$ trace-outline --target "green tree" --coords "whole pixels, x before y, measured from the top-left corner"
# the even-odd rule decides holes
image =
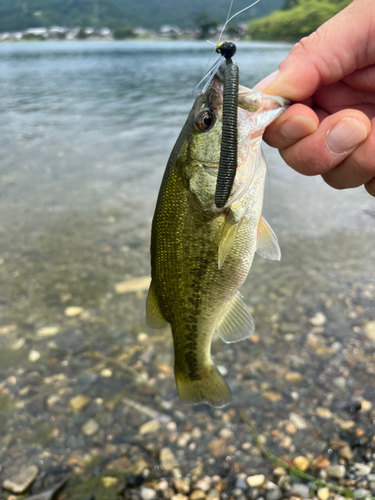
[[[113,37],[116,39],[122,39],[131,38],[135,37],[135,33],[134,33],[132,28],[130,27],[118,27],[114,30],[113,35]]]
[[[303,37],[308,36],[320,26],[349,4],[352,0],[342,0],[339,2],[335,2],[328,0],[297,0],[295,7],[285,10],[277,11],[266,17],[251,21],[246,34],[257,40],[274,40],[297,41]],[[289,0],[291,4],[295,0]]]
[[[85,28],[81,27],[78,32],[77,34],[77,38],[81,40],[85,39],[87,38],[87,34],[86,33]]]
[[[217,20],[211,19],[207,13],[205,12],[200,12],[195,18],[195,22],[200,30],[200,33],[199,38],[202,39],[206,39],[209,35],[209,30],[212,29],[216,29],[218,25],[219,24]]]

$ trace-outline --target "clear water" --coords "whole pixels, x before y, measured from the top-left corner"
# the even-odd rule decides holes
[[[113,288],[117,282],[149,274],[149,240],[152,215],[165,164],[195,98],[189,94],[204,73],[212,50],[208,44],[197,42],[152,42],[82,43],[58,43],[0,44],[0,281],[0,327],[14,325],[7,334],[0,335],[0,383],[9,388],[12,404],[4,409],[8,432],[21,433],[29,424],[21,406],[14,408],[13,403],[25,401],[25,407],[46,394],[41,384],[29,402],[26,389],[20,396],[7,381],[14,375],[21,387],[27,385],[27,374],[37,371],[44,377],[64,373],[74,394],[84,389],[74,386],[81,373],[95,369],[81,351],[93,351],[105,354],[107,361],[137,343],[137,334],[147,331],[144,316],[145,291],[118,296]],[[304,178],[284,164],[277,151],[265,148],[269,169],[264,213],[279,238],[282,255],[280,264],[256,259],[242,293],[251,306],[261,343],[226,346],[215,340],[213,357],[228,370],[236,405],[245,405],[260,426],[265,425],[263,403],[246,374],[247,363],[262,390],[271,389],[282,394],[279,413],[271,417],[272,408],[267,407],[269,418],[287,418],[291,411],[304,414],[317,429],[328,424],[315,418],[315,407],[326,405],[329,390],[340,416],[347,401],[375,398],[373,379],[374,343],[365,336],[366,323],[375,319],[375,201],[362,188],[340,192],[331,189],[319,178]],[[158,366],[172,365],[172,346],[169,340],[165,347],[156,344],[149,358],[130,358],[130,364],[154,377],[158,400],[132,383],[126,386],[120,373],[109,394],[118,388],[127,391],[127,396],[160,409],[160,400],[173,400],[174,407],[190,413],[178,405],[172,373],[158,377]],[[236,57],[242,84],[250,87],[276,68],[291,46],[277,43],[239,43]],[[300,389],[285,385],[280,372],[301,371],[305,385],[298,399],[289,396]],[[38,341],[37,331],[51,325],[59,326],[59,335]],[[84,307],[84,315],[68,319],[64,313],[67,306]],[[73,436],[69,442],[60,441],[59,453],[67,457],[74,446]],[[323,326],[313,326],[309,320],[320,310],[327,318]],[[90,396],[107,397],[108,392],[98,381]],[[54,410],[47,405],[35,413],[48,421]],[[305,435],[300,444],[306,452],[315,448]],[[70,428],[70,435],[79,434],[83,419]],[[346,380],[344,386],[331,383],[342,375]],[[39,360],[30,360],[31,349],[41,354]],[[135,432],[128,421],[121,434]],[[52,440],[46,446],[54,450],[58,445]],[[319,341],[329,351],[315,349]],[[371,420],[362,421],[362,426],[372,425]],[[261,358],[264,372],[257,364]],[[277,373],[275,365],[285,368]]]

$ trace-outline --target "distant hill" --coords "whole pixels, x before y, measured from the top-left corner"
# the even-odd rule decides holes
[[[194,18],[201,12],[205,12],[212,18],[223,24],[226,18],[230,0],[168,0],[0,0],[0,32],[11,31],[19,31],[34,27],[50,27],[55,25],[69,27],[77,26],[98,28],[103,26],[113,29],[119,26],[141,27],[157,30],[163,25],[175,25],[181,28],[195,28]],[[261,2],[248,11],[237,17],[235,23],[246,22],[255,17],[264,16],[277,9],[281,8],[286,0],[261,0]],[[237,12],[250,4],[252,0],[234,0],[233,13]]]
[[[264,18],[252,20],[249,25],[247,33],[254,39],[259,40],[273,40],[296,41],[310,34],[345,7],[353,0],[286,0],[282,10],[274,12]]]

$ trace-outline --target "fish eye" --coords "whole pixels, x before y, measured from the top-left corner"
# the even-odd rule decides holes
[[[195,123],[196,126],[199,130],[204,132],[210,129],[213,125],[215,121],[213,113],[209,110],[205,109],[204,110],[200,112],[196,118]]]

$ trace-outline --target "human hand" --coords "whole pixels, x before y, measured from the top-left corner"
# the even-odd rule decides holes
[[[354,0],[350,5],[323,25],[315,33],[297,43],[275,72],[254,87],[270,95],[279,95],[294,102],[265,132],[264,139],[270,146],[277,147],[286,163],[304,175],[321,175],[330,186],[339,189],[355,187],[364,184],[370,195],[375,196],[375,6],[374,0]]]

